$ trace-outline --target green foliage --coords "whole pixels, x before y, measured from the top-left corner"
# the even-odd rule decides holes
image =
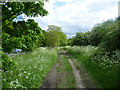
[[[105,48],[106,51],[110,51],[110,52],[114,51],[118,49],[120,49],[120,34],[119,23],[120,21],[119,20],[115,20],[112,25],[109,25],[109,30],[105,35],[102,41],[101,46],[101,47]],[[108,27],[107,25],[106,27]]]
[[[98,46],[98,45],[103,43],[109,40],[110,38],[107,37],[111,37],[114,33],[113,34],[113,30],[114,32],[117,27],[116,21],[111,19],[112,20],[108,20],[102,23],[95,25],[92,30],[90,37],[90,44],[93,45]],[[110,45],[112,44],[111,42]]]
[[[2,52],[2,57],[1,64],[2,62],[2,67],[0,67],[0,68],[4,69],[2,70],[5,71],[9,70],[15,66],[15,62],[9,58],[6,54]]]
[[[35,2],[7,2],[3,4],[2,5],[2,12],[3,10],[2,15],[2,19],[3,21],[8,20],[10,20],[11,21],[19,15],[23,14],[23,13],[27,15],[28,16],[34,17],[40,15],[40,16],[44,16],[48,14],[48,12],[43,8],[44,6],[44,2],[42,1],[38,2],[37,3]]]
[[[53,47],[58,46],[63,46],[67,44],[67,39],[66,35],[62,32],[61,27],[60,27],[53,25],[49,25],[48,28],[47,33],[46,31],[46,35],[47,43],[46,41],[47,46]]]
[[[63,46],[67,45],[67,38],[66,34],[62,33],[64,32],[59,32],[59,36],[60,40],[59,38],[60,45],[58,46]]]
[[[99,46],[99,48],[94,51],[94,47],[92,51],[91,47],[89,47],[88,50],[85,48],[89,46],[84,47],[75,47],[68,49],[69,54],[73,55],[74,56],[78,59],[78,61],[83,63],[88,70],[96,81],[103,87],[106,88],[118,88],[120,84],[120,78],[119,80],[120,70],[120,35],[120,28],[119,30],[120,22],[119,17],[114,20],[111,19],[95,25],[89,33],[87,33],[88,39],[87,37],[88,44],[85,44],[85,39],[84,33],[80,32],[81,33],[77,33],[75,37],[69,40],[69,43],[72,45],[78,45],[82,46],[86,45]]]
[[[83,62],[82,63],[88,71],[92,77],[96,82],[96,84],[99,84],[98,87],[107,88],[119,88],[120,82],[119,76],[120,74],[120,52],[119,50],[113,51],[115,52],[111,54],[110,52],[105,52],[104,49],[96,47],[90,46],[83,46],[79,47],[75,46],[76,47],[70,47],[66,49],[68,49],[68,53],[73,56],[77,59],[78,63],[79,63]]]
[[[77,45],[78,47],[78,45],[82,46],[89,45],[89,34],[91,33],[87,32],[85,33],[80,32],[76,33],[76,35],[73,39],[69,39],[72,41],[70,41],[71,45]]]
[[[20,21],[16,22],[12,21],[18,16],[24,14],[27,16],[32,17],[38,16],[38,15],[42,16],[46,16],[48,13],[44,8],[44,2],[42,1],[38,2],[8,2],[2,3],[2,28],[3,32],[2,36],[3,38],[2,43],[3,41],[2,47],[3,45],[3,51],[8,52],[12,52],[14,48],[19,48],[23,50],[24,51],[30,51],[34,49],[36,47],[42,46],[45,39],[41,29],[38,25],[34,20],[30,19],[25,22],[26,21]]]
[[[14,61],[15,61],[16,65],[16,68],[11,69],[6,72],[3,72],[2,75],[2,88],[39,88],[42,84],[44,80],[44,79],[48,73],[51,69],[51,68],[56,62],[58,55],[56,50],[54,49],[41,48],[37,48],[35,51],[31,52],[27,52],[26,54],[11,56],[10,58]]]
[[[10,52],[15,48],[20,48],[25,51],[30,51],[34,49],[36,47],[42,46],[42,42],[43,43],[45,39],[44,40],[44,35],[41,29],[35,21],[31,19],[28,19],[26,22],[24,21],[13,22],[11,26],[3,27],[3,34],[2,32],[3,40],[2,38],[3,42],[3,50],[6,52]]]
[[[110,51],[110,52],[114,51],[118,49],[120,49],[120,31],[119,27],[120,23],[119,17],[117,18],[113,20],[113,19],[105,21],[101,23],[95,25],[90,32],[83,33],[81,32],[76,33],[76,36],[71,39],[69,39],[69,45],[85,46],[88,45],[98,46],[98,45],[102,47],[102,49],[103,47],[105,51]]]
[[[75,38],[69,38],[67,44],[67,45],[72,46],[73,44],[73,39]]]

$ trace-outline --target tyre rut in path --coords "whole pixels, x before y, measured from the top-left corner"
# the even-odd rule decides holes
[[[77,86],[75,87],[80,88],[84,88],[84,87],[81,80],[80,75],[80,74],[79,70],[77,70],[74,64],[70,58],[69,61],[72,67],[75,78]]]
[[[56,65],[55,63],[55,67],[54,65],[51,70],[48,74],[48,75],[43,84],[40,88],[56,88],[57,78],[57,67],[59,67],[59,63],[57,63]]]

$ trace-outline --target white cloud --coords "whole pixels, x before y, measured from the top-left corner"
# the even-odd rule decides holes
[[[67,35],[67,38],[71,38],[75,36],[75,34],[73,35]]]
[[[47,26],[50,25],[57,25],[61,27],[62,27],[63,31],[64,32],[68,35],[73,35],[80,30],[84,32],[89,30],[91,28],[97,23],[101,22],[101,21],[117,17],[118,13],[118,4],[117,6],[118,0],[49,0],[49,4],[47,1],[45,4],[45,9],[48,10],[49,14],[49,15],[44,17],[40,17],[34,18],[39,24],[43,29],[47,29]],[[64,2],[64,4],[60,4],[60,2]]]

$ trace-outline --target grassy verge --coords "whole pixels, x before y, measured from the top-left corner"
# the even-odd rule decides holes
[[[79,64],[80,64],[81,61],[82,63],[85,67],[87,71],[89,71],[90,74],[95,81],[103,88],[116,88],[120,87],[119,85],[120,83],[119,78],[120,80],[119,76],[120,72],[119,71],[120,62],[119,62],[120,60],[119,55],[120,57],[120,53],[119,51],[115,54],[110,57],[105,54],[99,54],[104,52],[102,51],[100,51],[100,49],[96,47],[88,46],[84,47],[70,47],[67,49],[69,54],[74,57],[75,57]]]
[[[59,74],[57,75],[60,75],[58,79],[60,79],[57,81],[59,81],[57,85],[57,88],[75,88],[76,87],[76,83],[73,73],[72,68],[67,58],[63,56],[60,56],[59,61],[58,59],[58,63],[60,63],[60,65],[57,69],[57,70]]]
[[[15,61],[16,65],[16,68],[11,69],[5,72],[3,72],[3,78],[2,76],[3,82],[3,88],[16,88],[20,87],[25,88],[37,88],[41,86],[44,78],[46,75],[50,70],[54,63],[56,62],[57,58],[57,51],[54,49],[39,48],[34,51],[26,54],[20,55],[11,56],[10,58]]]

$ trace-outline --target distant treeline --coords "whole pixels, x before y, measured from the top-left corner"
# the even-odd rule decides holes
[[[76,33],[76,35],[72,38],[68,40],[68,44],[72,46],[76,45],[77,46],[87,46],[85,45],[99,46],[103,48],[104,48],[105,51],[110,51],[110,52],[114,51],[118,49],[120,49],[120,17],[118,17],[118,18],[105,21],[101,23],[97,24],[93,27],[91,31],[83,33],[84,32],[80,32]]]

